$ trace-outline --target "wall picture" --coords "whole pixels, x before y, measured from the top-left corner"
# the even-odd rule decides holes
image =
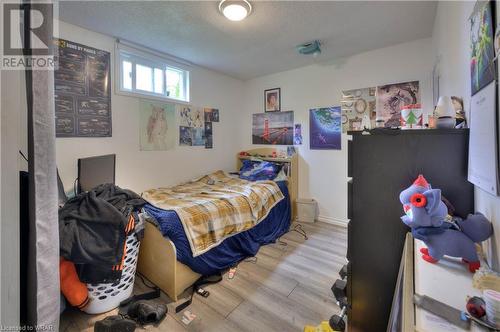
[[[265,112],[279,112],[281,109],[281,95],[280,88],[275,88],[273,89],[269,89],[264,91],[264,98]]]
[[[219,111],[218,109],[210,108],[204,108],[204,117],[205,122],[219,122]]]
[[[112,137],[111,98],[110,65],[110,53],[105,51],[62,39],[53,39],[58,46],[58,68],[54,73],[54,85],[56,133],[56,137]]]
[[[293,145],[294,119],[294,114],[292,110],[287,112],[263,113],[253,114],[252,133],[252,144],[290,145]]]
[[[301,124],[295,124],[294,127],[294,145],[302,145],[303,140],[302,133],[302,128]]]
[[[175,145],[175,105],[173,104],[157,102],[145,100],[141,100],[140,103],[140,151],[160,151],[172,149]]]
[[[421,97],[420,96],[419,81],[414,81],[408,82],[394,84],[390,84],[377,87],[377,95],[376,118],[384,121],[384,127],[399,127],[400,125],[401,107],[406,105],[415,104],[420,104]]]
[[[180,122],[180,126],[188,127],[192,127],[193,125],[193,118],[192,111],[190,106],[182,105],[178,105]]]
[[[205,136],[205,148],[208,149],[212,149],[213,147],[213,135],[212,122],[205,122],[204,130]]]
[[[371,87],[369,88],[365,88],[342,91],[341,105],[342,117],[342,132],[361,130],[365,127],[369,129],[375,128],[376,112],[376,87]]]
[[[341,150],[341,106],[337,106],[333,107],[310,109],[310,149],[334,149]]]
[[[182,146],[192,146],[192,132],[191,127],[180,126],[179,129],[179,145]]]
[[[470,41],[471,59],[470,63],[471,83],[471,95],[473,95],[494,80],[495,76],[494,53],[493,27],[492,10],[492,5],[490,1],[477,1],[472,14],[469,19],[470,23]]]

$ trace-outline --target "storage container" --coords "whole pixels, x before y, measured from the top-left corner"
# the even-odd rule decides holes
[[[120,280],[114,283],[87,284],[89,304],[81,310],[89,314],[98,314],[106,312],[118,307],[121,302],[131,296],[134,286],[135,274],[138,258],[140,242],[135,233],[132,233],[126,237],[126,254],[125,254],[123,271]]]
[[[298,199],[296,200],[297,208],[297,221],[302,222],[307,222],[311,223],[316,221],[317,215],[317,202],[313,199]]]

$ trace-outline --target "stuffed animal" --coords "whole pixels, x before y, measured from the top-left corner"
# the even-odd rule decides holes
[[[471,214],[465,219],[449,215],[447,206],[442,202],[441,190],[433,189],[423,176],[419,175],[413,184],[400,193],[400,200],[406,215],[401,218],[404,223],[411,228],[412,234],[415,238],[422,240],[428,248],[421,248],[422,258],[428,262],[435,263],[441,259],[444,255],[461,258],[464,263],[468,264],[470,272],[475,272],[480,266],[475,244],[487,239],[492,235],[493,229],[491,224],[481,213]]]

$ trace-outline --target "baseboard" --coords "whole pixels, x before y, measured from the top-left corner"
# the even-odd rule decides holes
[[[319,215],[317,219],[318,221],[327,223],[343,227],[347,227],[349,220],[345,219],[334,218],[332,217],[323,216]]]

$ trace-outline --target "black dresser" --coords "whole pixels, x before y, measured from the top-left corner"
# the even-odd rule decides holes
[[[348,176],[352,178],[348,185],[348,246],[347,257],[349,261],[347,282],[348,326],[350,332],[363,331],[386,331],[406,233],[409,229],[403,224],[400,218],[404,213],[399,200],[399,193],[413,182],[419,174],[423,174],[433,187],[442,189],[443,194],[456,208],[458,214],[464,216],[474,211],[474,186],[467,181],[468,130],[464,129],[408,130],[404,131],[383,129],[374,129],[367,135],[357,132],[349,132],[352,137],[348,147]]]

